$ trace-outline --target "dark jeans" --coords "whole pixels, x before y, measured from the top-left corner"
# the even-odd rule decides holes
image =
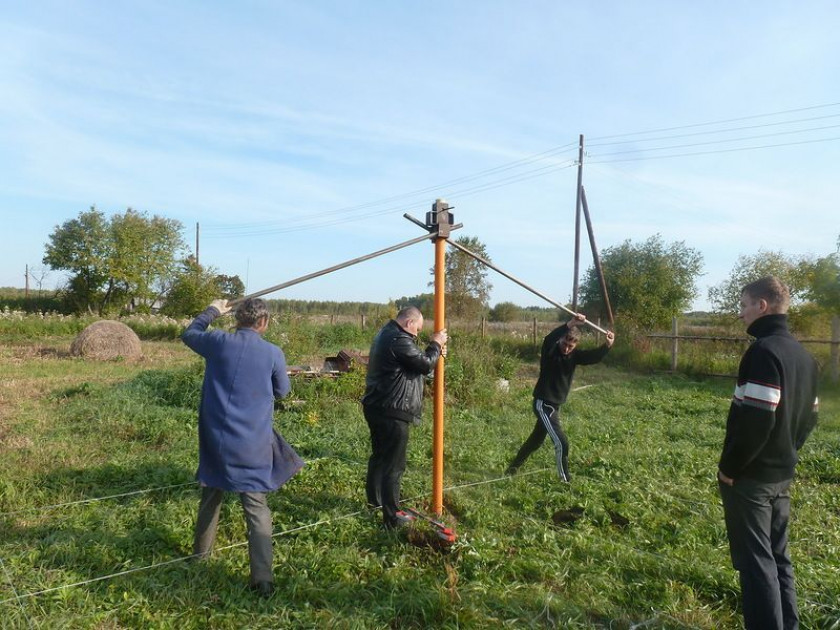
[[[719,483],[733,567],[738,570],[742,593],[744,621],[747,630],[793,630],[799,627],[793,568],[787,549],[791,480],[775,483],[765,483],[746,478],[739,478],[732,487]]]
[[[513,472],[521,466],[533,452],[537,450],[543,443],[547,435],[551,436],[554,445],[557,470],[561,480],[568,482],[570,478],[568,460],[569,445],[568,440],[559,422],[558,409],[553,403],[549,403],[539,399],[533,399],[533,410],[536,416],[536,423],[532,432],[520,449],[508,468]]]
[[[238,493],[243,509],[247,526],[251,584],[274,581],[272,566],[273,560],[272,537],[273,531],[271,514],[266,501],[266,493],[250,492]],[[204,487],[202,491],[195,532],[193,554],[207,556],[211,553],[215,542],[221,505],[225,491],[216,488]]]
[[[395,515],[399,508],[401,479],[406,467],[406,458],[409,429],[409,423],[384,414],[380,411],[364,407],[364,415],[369,427],[372,453],[369,459],[366,482],[367,503],[373,507],[382,506],[383,520],[386,527],[395,527],[399,524]]]

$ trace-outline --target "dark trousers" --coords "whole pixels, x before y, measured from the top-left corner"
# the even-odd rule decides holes
[[[238,493],[247,524],[250,567],[250,583],[273,582],[272,517],[266,501],[266,493],[250,492]],[[195,530],[193,554],[209,557],[215,542],[221,505],[225,492],[217,488],[203,487]]]
[[[514,471],[520,467],[534,451],[542,445],[547,435],[550,435],[554,445],[557,470],[561,480],[567,483],[570,479],[568,460],[569,445],[567,437],[560,425],[557,406],[540,399],[533,399],[533,409],[536,416],[536,423],[532,432],[520,449],[516,456],[509,466],[509,470]]]
[[[409,423],[384,414],[380,411],[364,407],[364,415],[369,427],[372,452],[368,462],[366,485],[367,502],[370,506],[382,506],[383,520],[386,527],[396,527],[398,523],[396,513],[399,509],[401,479],[406,467],[406,458],[409,429]]]
[[[789,480],[777,483],[764,483],[742,477],[732,486],[719,483],[733,567],[738,571],[741,585],[745,626],[747,630],[792,630],[799,628],[799,622],[793,568],[787,549],[790,508]]]

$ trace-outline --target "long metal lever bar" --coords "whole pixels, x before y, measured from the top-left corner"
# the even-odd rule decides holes
[[[331,267],[302,276],[247,295],[241,298],[228,302],[229,305],[235,305],[247,299],[258,297],[304,282],[309,280],[368,260],[436,237],[436,233],[429,233],[384,249],[335,265]]]
[[[576,313],[562,304],[552,299],[496,266],[492,263],[453,240],[447,238],[447,243],[452,246],[470,256],[481,263],[497,272],[551,304],[572,315],[576,315]],[[583,323],[602,333],[606,334],[608,331],[588,320]]]

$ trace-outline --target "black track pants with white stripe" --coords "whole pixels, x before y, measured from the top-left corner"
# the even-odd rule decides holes
[[[546,435],[550,435],[554,444],[556,464],[560,480],[568,482],[570,479],[568,462],[569,442],[560,425],[557,406],[536,397],[533,402],[533,409],[537,419],[533,430],[522,446],[510,465],[510,469],[517,469],[526,461],[529,456],[543,444]]]

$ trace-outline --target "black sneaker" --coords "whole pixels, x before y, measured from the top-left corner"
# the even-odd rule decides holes
[[[518,467],[513,466],[509,466],[505,471],[504,475],[508,476],[512,476],[518,473]]]

